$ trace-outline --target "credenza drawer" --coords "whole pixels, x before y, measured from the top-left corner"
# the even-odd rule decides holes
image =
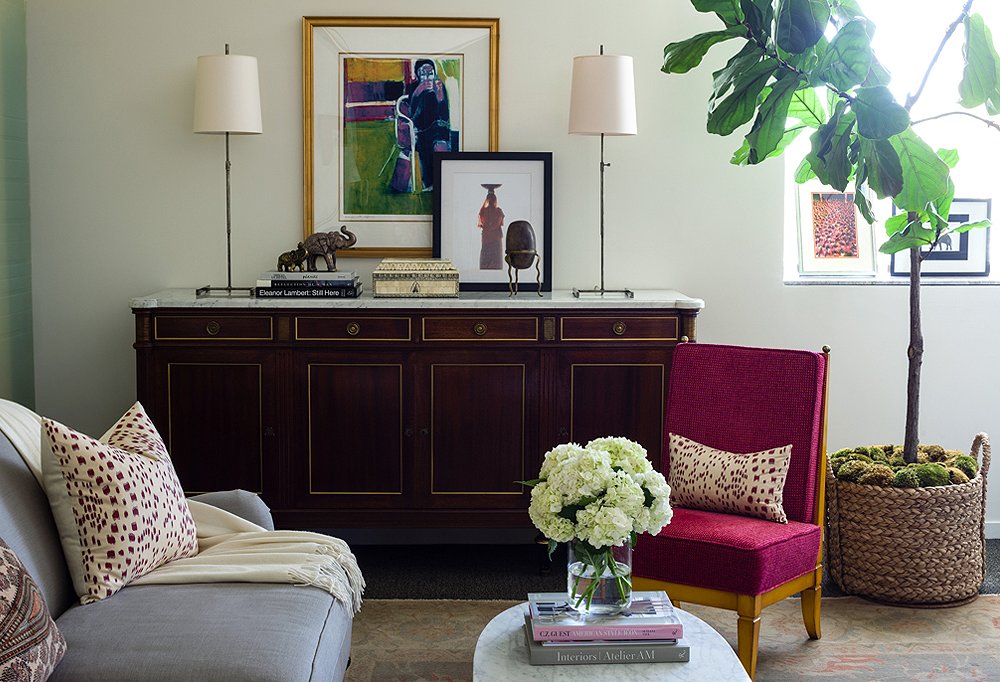
[[[678,337],[678,318],[674,316],[621,316],[593,317],[561,317],[561,339],[567,341],[611,341],[634,340],[656,340],[675,341]]]
[[[159,316],[154,319],[154,339],[159,340],[273,340],[272,319],[266,316],[253,317],[249,316]]]
[[[538,341],[538,320],[534,317],[484,317],[474,316],[464,317],[425,317],[422,322],[422,339],[428,341]]]
[[[393,341],[409,341],[411,337],[411,323],[408,317],[346,316],[332,317],[296,317],[295,339],[301,341],[326,340]]]

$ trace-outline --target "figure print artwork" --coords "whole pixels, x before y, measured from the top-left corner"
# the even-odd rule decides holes
[[[431,254],[433,197],[436,185],[434,155],[465,150],[494,150],[499,142],[499,19],[476,18],[364,17],[303,17],[303,210],[305,235],[337,229],[344,224],[358,235],[358,245],[344,257],[425,257]]]
[[[873,228],[861,215],[855,203],[855,194],[851,192],[839,192],[814,180],[797,187],[799,272],[804,275],[847,275],[870,276],[876,273],[876,265]]]
[[[451,260],[459,272],[459,289],[469,291],[510,291],[510,277],[505,259],[505,246],[508,227],[514,222],[523,221],[540,228],[542,239],[535,245],[540,261],[538,281],[523,284],[519,287],[526,291],[551,291],[551,152],[445,152],[435,155],[435,180],[437,187],[434,193],[433,256]]]
[[[460,123],[462,119],[462,57],[394,56],[344,56],[342,69],[344,74],[342,108],[341,185],[344,189],[343,212],[347,215],[430,216],[432,208],[433,174],[432,154],[460,149]]]
[[[501,183],[483,183],[482,185],[488,192],[478,215],[477,226],[481,233],[481,245],[479,261],[480,270],[497,270],[503,268],[504,221],[505,215],[497,200],[496,190],[504,185]]]

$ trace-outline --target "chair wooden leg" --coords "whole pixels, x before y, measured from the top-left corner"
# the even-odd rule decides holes
[[[762,605],[760,596],[740,595],[737,601],[738,625],[737,633],[738,643],[738,656],[752,681],[755,673],[758,651],[758,646]]]
[[[815,575],[815,583],[813,587],[802,591],[800,595],[801,599],[801,608],[804,624],[810,639],[819,639],[821,635],[820,612],[821,607],[822,585],[822,569],[817,569]]]

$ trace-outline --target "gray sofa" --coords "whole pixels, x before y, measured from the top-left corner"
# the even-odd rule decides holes
[[[54,619],[67,641],[67,653],[51,678],[54,682],[126,682],[167,680],[265,682],[330,681],[343,679],[350,655],[352,612],[319,588],[277,584],[231,583],[129,586],[107,599],[83,607],[77,601],[46,495],[7,438],[0,432],[0,535],[11,547],[38,584]],[[268,529],[274,529],[269,510],[257,496],[240,490],[202,495],[196,499],[233,512]]]

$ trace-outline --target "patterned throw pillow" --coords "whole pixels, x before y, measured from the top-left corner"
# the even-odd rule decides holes
[[[9,546],[0,538],[0,680],[40,682],[48,678],[65,654],[66,642],[52,619],[38,587]]]
[[[781,523],[788,523],[782,504],[783,488],[791,456],[792,445],[746,454],[736,454],[712,448],[676,434],[669,434],[669,447],[671,505],[757,517]]]
[[[140,404],[136,403],[99,441],[48,419],[43,420],[43,478],[76,592],[84,605],[111,596],[131,581],[171,560],[194,555],[198,549],[195,525],[163,441]]]

